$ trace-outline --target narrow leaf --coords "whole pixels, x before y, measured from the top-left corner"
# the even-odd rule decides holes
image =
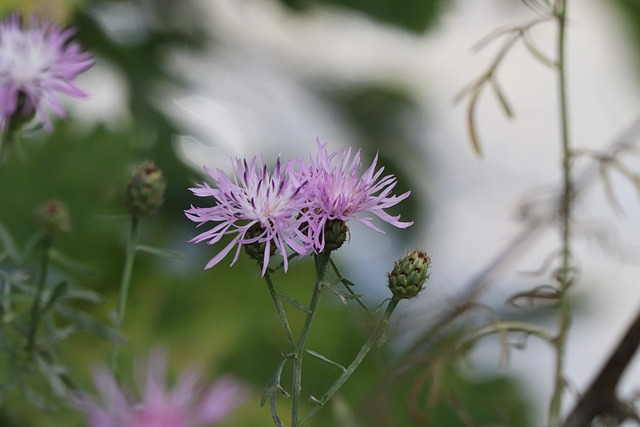
[[[77,273],[90,275],[96,273],[96,269],[90,265],[74,259],[69,256],[65,254],[54,248],[50,250],[50,257],[53,262],[62,268],[68,271]]]
[[[161,248],[153,247],[145,245],[136,245],[136,250],[142,251],[151,254],[160,258],[177,261],[181,261],[185,259],[183,255],[176,251],[170,250],[165,248]]]
[[[122,344],[126,343],[126,340],[114,330],[106,326],[89,316],[65,306],[60,305],[55,308],[55,311],[70,321],[81,330],[86,330],[99,337],[118,343]]]
[[[614,190],[608,171],[605,165],[601,164],[599,169],[601,181],[602,181],[606,197],[615,213],[619,215],[624,215],[624,210],[621,205],[616,196]]]
[[[540,63],[553,69],[557,69],[557,63],[550,59],[537,48],[531,38],[528,32],[524,32],[522,37],[525,46],[533,57],[537,59]]]
[[[288,359],[284,357],[279,364],[274,374],[269,381],[266,386],[261,398],[261,407],[266,403],[268,397],[273,396],[277,393],[278,389],[280,386],[280,379],[285,365]]]
[[[286,295],[282,294],[279,294],[280,298],[281,298],[288,302],[301,311],[305,313],[310,314],[311,310],[296,300]]]
[[[491,78],[490,83],[496,97],[506,116],[511,120],[514,116],[513,111],[507,99],[496,78]]]
[[[344,372],[346,371],[346,368],[340,364],[336,362],[335,362],[328,358],[316,352],[309,349],[304,350],[310,355],[329,364],[338,368]]]
[[[44,305],[40,313],[41,316],[51,309],[58,299],[60,299],[66,293],[68,286],[67,281],[63,281],[54,286],[54,287],[49,298]]]
[[[15,263],[20,263],[20,257],[19,252],[11,235],[8,229],[0,222],[0,242],[4,248],[4,252],[6,252],[10,259]]]
[[[467,111],[467,124],[468,134],[474,151],[477,156],[481,157],[482,153],[479,139],[476,127],[475,118],[475,111],[479,96],[481,92],[481,87],[478,87],[471,97],[469,105]]]

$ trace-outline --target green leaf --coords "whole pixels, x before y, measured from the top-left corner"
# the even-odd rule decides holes
[[[3,255],[5,252],[14,263],[19,263],[20,259],[19,252],[12,237],[10,233],[4,225],[0,222],[0,242],[3,246],[4,250],[0,255]],[[2,256],[0,256],[1,260]]]
[[[310,314],[311,310],[296,300],[286,295],[282,294],[278,296],[288,302],[301,311],[305,313]]]
[[[119,344],[125,344],[126,340],[113,329],[106,326],[89,316],[85,314],[65,306],[59,306],[55,307],[55,311],[70,321],[80,330],[86,330],[97,336]]]
[[[74,259],[64,254],[58,250],[54,248],[52,248],[49,253],[51,261],[66,270],[77,273],[90,275],[96,273],[96,269],[90,265]]]
[[[61,298],[66,293],[68,286],[67,281],[63,281],[54,286],[51,295],[42,308],[41,313],[40,311],[40,316],[42,316],[53,307],[57,300]]]
[[[346,369],[346,368],[340,364],[316,352],[309,349],[304,350],[310,355],[329,364],[338,368],[345,373]]]
[[[66,371],[63,367],[51,363],[38,355],[36,358],[36,362],[40,371],[45,377],[55,396],[60,397],[64,396],[67,391],[67,387],[61,377]]]
[[[185,259],[183,255],[176,251],[170,250],[169,249],[153,247],[145,245],[137,245],[135,250],[146,252],[158,257],[171,260],[177,261],[181,261]]]
[[[86,289],[77,288],[73,287],[74,288],[69,288],[66,294],[67,299],[73,299],[87,301],[95,304],[99,304],[103,302],[102,296],[98,293],[94,291]]]

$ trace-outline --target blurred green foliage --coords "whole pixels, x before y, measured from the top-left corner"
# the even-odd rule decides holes
[[[378,0],[374,1],[368,0],[280,0],[281,3],[294,10],[303,12],[310,8],[325,5],[337,6],[359,12],[377,21],[396,26],[404,30],[419,33],[427,31],[436,21],[439,14],[446,5],[453,2],[449,0]]]

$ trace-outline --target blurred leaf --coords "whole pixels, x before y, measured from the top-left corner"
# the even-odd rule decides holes
[[[20,256],[17,248],[9,230],[0,222],[0,244],[2,244],[3,251],[0,255],[0,262],[5,254],[8,255],[11,261],[15,263],[19,263]]]
[[[54,305],[65,293],[67,291],[68,285],[67,281],[63,281],[54,286],[54,287],[49,298],[46,302],[42,308],[40,312],[40,316],[42,316],[51,309]]]
[[[179,252],[163,248],[152,247],[145,245],[137,245],[136,250],[149,253],[160,258],[176,261],[181,261],[185,260],[184,256]]]
[[[75,299],[82,300],[96,304],[99,304],[103,302],[102,296],[98,293],[94,291],[85,289],[75,288],[70,288],[67,292],[68,299]]]
[[[52,248],[49,253],[50,258],[52,262],[66,270],[73,273],[77,273],[84,274],[88,275],[96,273],[96,269],[92,266],[86,263],[76,260],[71,257],[64,254],[56,248]]]
[[[96,336],[115,342],[123,344],[126,342],[123,337],[118,334],[114,329],[107,327],[91,317],[68,307],[62,306],[58,306],[54,310],[77,326],[79,330],[89,332]]]

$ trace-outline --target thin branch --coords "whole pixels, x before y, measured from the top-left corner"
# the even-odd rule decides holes
[[[640,343],[640,309],[635,318],[603,367],[565,421],[563,427],[580,427],[589,426],[597,416],[607,413],[616,413],[621,406],[616,396],[616,389],[620,379],[637,350]]]

